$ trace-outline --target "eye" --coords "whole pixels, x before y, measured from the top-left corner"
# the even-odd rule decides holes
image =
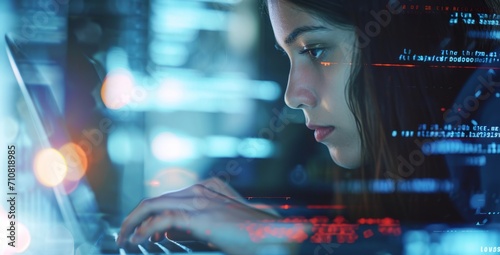
[[[304,49],[300,51],[300,54],[308,54],[311,59],[316,60],[320,59],[324,54],[326,50],[325,48],[310,48],[304,47]]]

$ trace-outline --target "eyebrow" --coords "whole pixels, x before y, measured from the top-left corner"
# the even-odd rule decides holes
[[[301,35],[305,33],[310,32],[319,31],[328,30],[328,28],[321,26],[303,26],[295,29],[285,38],[285,44],[289,45],[295,42],[296,39]]]

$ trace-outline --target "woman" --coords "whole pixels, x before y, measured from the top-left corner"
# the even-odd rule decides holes
[[[316,140],[326,145],[334,162],[352,172],[352,177],[367,180],[385,178],[396,180],[412,178],[424,178],[445,179],[450,177],[443,158],[423,155],[420,148],[427,138],[401,138],[397,130],[418,130],[422,124],[445,123],[441,108],[450,106],[454,96],[430,100],[433,90],[443,85],[452,76],[464,79],[470,74],[462,70],[458,73],[438,68],[417,69],[401,63],[408,49],[435,51],[439,49],[428,48],[438,45],[445,47],[460,47],[470,42],[453,41],[443,46],[444,39],[464,32],[462,28],[435,27],[432,31],[428,27],[449,17],[448,13],[436,14],[417,21],[418,26],[408,27],[420,16],[402,15],[402,4],[396,0],[374,1],[270,0],[266,3],[278,48],[288,55],[291,65],[285,100],[289,107],[303,110],[307,127],[315,131]],[[127,241],[139,243],[158,231],[174,227],[190,230],[193,235],[214,244],[229,254],[256,254],[259,247],[240,250],[251,242],[251,238],[239,223],[249,221],[256,222],[279,219],[273,213],[257,209],[247,204],[230,188],[218,180],[210,180],[184,190],[145,200],[131,213],[123,223],[118,243],[122,245]],[[385,195],[367,194],[345,199],[353,204],[362,204],[356,211],[352,211],[352,217],[367,216],[376,217],[391,216],[402,220],[452,222],[461,220],[446,194],[414,196],[391,194]],[[415,38],[423,35],[432,41],[423,45]],[[456,92],[450,85],[450,95]],[[405,50],[401,45],[407,45]]]

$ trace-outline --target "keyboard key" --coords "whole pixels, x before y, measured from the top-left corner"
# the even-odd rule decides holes
[[[218,250],[209,245],[205,242],[193,240],[185,241],[187,240],[179,241],[175,241],[167,239],[166,238],[159,242],[155,242],[147,241],[143,243],[139,246],[128,243],[123,247],[121,254],[120,249],[117,245],[115,239],[112,235],[104,235],[98,243],[102,254],[108,254],[133,255],[140,254],[138,255],[149,254],[153,255],[160,254],[172,254],[170,253],[178,254],[200,252],[214,252]]]

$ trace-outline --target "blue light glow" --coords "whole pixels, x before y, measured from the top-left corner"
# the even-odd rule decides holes
[[[274,145],[271,141],[265,139],[255,138],[246,138],[240,143],[237,150],[240,155],[244,157],[251,158],[264,158],[272,156],[275,150]]]
[[[107,148],[109,155],[111,159],[114,163],[123,164],[132,161],[136,162],[140,161],[142,155],[141,154],[143,144],[142,143],[143,140],[138,130],[134,128],[129,127],[128,129],[120,128],[110,133],[108,139]]]
[[[211,136],[206,138],[206,148],[205,155],[212,157],[234,157],[239,156],[236,149],[240,141],[237,137],[223,136]]]
[[[153,138],[151,147],[153,155],[159,160],[167,162],[174,162],[197,158],[199,153],[198,148],[200,148],[198,141],[191,137],[181,135],[173,133],[168,132],[164,132],[157,135]]]

